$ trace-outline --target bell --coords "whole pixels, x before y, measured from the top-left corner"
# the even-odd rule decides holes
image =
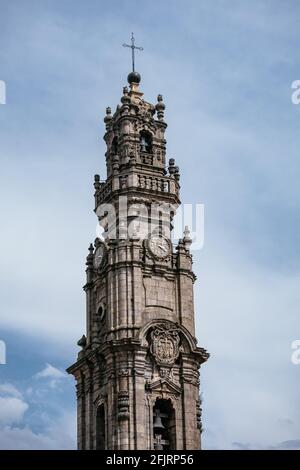
[[[164,425],[162,423],[161,416],[160,418],[159,410],[156,410],[156,413],[153,426],[155,428],[153,429],[161,430],[165,429]]]

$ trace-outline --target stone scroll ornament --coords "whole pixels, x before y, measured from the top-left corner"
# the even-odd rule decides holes
[[[180,344],[180,337],[177,329],[172,325],[166,323],[166,324],[155,325],[154,329],[151,332],[150,336],[151,340],[150,349],[151,353],[159,366],[168,367],[172,367],[179,355],[180,351],[179,342]]]

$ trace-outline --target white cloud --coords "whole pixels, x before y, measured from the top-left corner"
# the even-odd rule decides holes
[[[53,388],[57,387],[61,381],[62,380],[67,379],[69,378],[68,374],[55,367],[50,364],[46,364],[45,368],[39,372],[35,374],[34,378],[39,379],[48,379],[50,387]],[[38,389],[37,394],[39,391]]]
[[[11,397],[0,397],[0,426],[19,423],[23,420],[24,414],[29,408],[28,404],[19,398]]]
[[[8,427],[0,428],[0,449],[11,450],[51,450],[76,449],[76,415],[71,413],[62,415],[58,420],[53,422],[41,432],[37,433],[35,432],[27,426],[23,427]]]
[[[45,401],[45,392],[49,398],[49,390],[42,389],[38,386],[27,388],[25,392],[27,397],[34,398],[29,403],[25,402],[20,391],[12,383],[4,383],[0,385],[0,449],[74,449],[76,446],[76,413],[63,410],[58,408],[55,417],[51,417],[47,411],[47,404]],[[49,386],[53,387],[52,383],[64,378],[64,374],[54,367],[47,364],[45,368],[41,371],[39,377],[43,378],[50,379]],[[42,431],[38,432],[34,430],[33,423],[37,418]],[[25,415],[26,411],[30,412],[29,416]],[[41,397],[38,396],[41,391]]]
[[[45,378],[62,379],[67,377],[67,374],[60,370],[50,364],[46,364],[45,368],[41,371],[35,374],[35,377],[38,378]]]
[[[0,386],[0,427],[13,424],[20,423],[23,419],[25,413],[29,407],[27,403],[23,400],[22,395],[19,391],[13,384],[9,383],[2,383]]]
[[[20,392],[13,384],[9,383],[0,383],[0,396],[7,395],[12,396],[17,398],[21,398],[22,396],[22,394]]]

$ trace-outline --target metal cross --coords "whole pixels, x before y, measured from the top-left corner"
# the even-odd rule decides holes
[[[131,45],[126,44],[125,42],[123,45],[123,47],[127,47],[131,48],[132,52],[132,71],[135,72],[135,49],[143,51],[143,47],[141,47],[135,46],[135,40],[134,35],[132,32],[131,41]]]

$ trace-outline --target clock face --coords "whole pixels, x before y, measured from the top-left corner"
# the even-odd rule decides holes
[[[104,245],[102,244],[100,244],[97,248],[95,252],[94,259],[94,265],[95,269],[99,269],[102,263],[104,257],[105,251]]]
[[[149,248],[153,255],[158,258],[160,259],[164,259],[165,258],[169,255],[170,251],[170,243],[168,239],[162,236],[158,235],[152,235],[149,240]]]

